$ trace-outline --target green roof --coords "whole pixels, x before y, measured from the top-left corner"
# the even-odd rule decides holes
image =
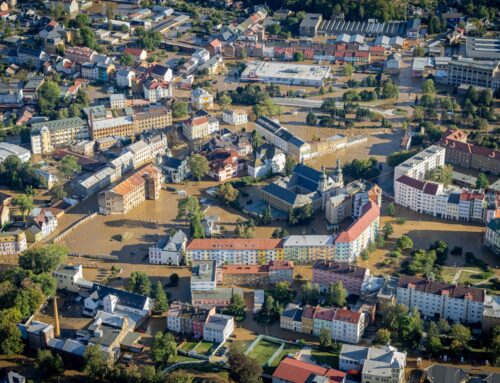
[[[490,221],[487,226],[487,228],[497,233],[500,233],[500,218],[496,218],[491,220]]]

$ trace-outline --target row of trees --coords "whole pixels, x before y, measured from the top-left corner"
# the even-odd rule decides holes
[[[151,297],[154,301],[154,305],[153,312],[162,313],[167,311],[169,307],[168,302],[168,296],[160,280],[159,279],[153,288],[148,276],[145,272],[137,271],[133,271],[131,274],[127,284],[127,290],[137,294],[139,294]],[[174,273],[170,276],[170,284],[176,284],[178,280],[178,275]]]

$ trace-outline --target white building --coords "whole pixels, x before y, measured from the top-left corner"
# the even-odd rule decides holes
[[[131,88],[132,86],[132,79],[135,78],[135,72],[131,70],[126,68],[122,68],[116,72],[115,77],[117,86],[121,88]]]
[[[57,285],[57,290],[62,290],[69,291],[75,293],[79,293],[82,288],[88,288],[92,287],[92,283],[86,280],[83,275],[83,265],[60,265],[53,273],[54,278],[56,279]]]
[[[326,308],[317,306],[313,319],[313,334],[316,336],[320,336],[322,329],[326,329],[329,334],[332,334],[332,323],[336,310],[335,308]]]
[[[11,156],[15,156],[22,162],[26,162],[30,160],[31,156],[31,152],[28,150],[20,146],[4,142],[0,142],[0,163],[2,163],[7,157]]]
[[[292,303],[289,303],[287,307],[283,311],[280,316],[280,328],[296,332],[302,332],[302,315],[303,311],[302,307]]]
[[[233,125],[239,125],[246,124],[248,121],[248,116],[245,110],[243,109],[237,109],[233,110],[224,110],[223,113],[223,121],[228,124]]]
[[[111,94],[109,98],[110,102],[110,105],[111,109],[124,109],[126,106],[126,99],[125,95],[121,94]]]
[[[210,58],[210,54],[208,50],[204,48],[199,48],[201,49],[197,49],[192,55],[192,57],[198,60],[198,64],[201,65],[208,61]]]
[[[212,291],[216,289],[217,280],[216,276],[217,270],[217,262],[210,260],[196,260],[192,262],[192,272],[190,285],[191,287],[191,291]]]
[[[255,178],[260,177],[265,177],[270,173],[274,174],[284,172],[286,161],[286,156],[282,151],[271,144],[264,144],[256,151],[254,160],[249,162],[247,165],[248,175]]]
[[[0,255],[15,255],[20,253],[27,249],[27,242],[25,233],[21,229],[16,231],[4,231],[0,232]]]
[[[483,289],[443,283],[422,278],[402,275],[400,278],[397,290],[397,302],[411,309],[416,308],[421,314],[425,318],[432,320],[446,319],[452,321],[466,323],[481,323],[483,313],[485,297],[485,293]]]
[[[500,254],[500,218],[497,218],[490,220],[486,227],[485,240],[484,242],[486,246],[490,247],[495,254]]]
[[[368,323],[366,316],[366,314],[345,309],[340,309],[336,309],[335,314],[332,320],[332,325],[331,329],[332,333],[332,338],[335,342],[339,341],[340,342],[356,344],[360,342],[363,333]]]
[[[206,116],[208,115],[203,115],[197,116],[191,118],[183,124],[183,134],[189,141],[193,141],[202,138],[206,137],[219,131],[219,122],[217,118]]]
[[[219,314],[216,314],[209,317],[203,327],[203,339],[209,342],[224,343],[231,336],[234,331],[234,319],[232,316]]]
[[[172,98],[173,94],[172,92],[172,88],[168,82],[160,80],[154,79],[150,79],[145,81],[143,85],[143,89],[144,97],[151,103],[155,103],[165,98]]]
[[[149,248],[149,263],[154,264],[162,264],[178,266],[183,263],[183,255],[187,241],[187,237],[182,230],[178,230],[172,235],[168,235],[162,238],[153,246]]]
[[[342,371],[356,370],[361,372],[361,381],[364,383],[404,383],[404,371],[406,364],[406,353],[397,351],[394,347],[388,346],[367,347],[344,344],[339,357],[339,369]]]
[[[432,145],[403,162],[394,169],[394,182],[402,176],[406,175],[411,178],[419,180],[423,180],[427,171],[434,169],[445,164],[445,148],[436,145]]]

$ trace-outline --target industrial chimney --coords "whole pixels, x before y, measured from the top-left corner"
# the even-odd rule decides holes
[[[53,305],[54,325],[54,335],[55,337],[59,337],[60,335],[60,328],[58,312],[57,299],[57,297],[54,297],[53,300]]]

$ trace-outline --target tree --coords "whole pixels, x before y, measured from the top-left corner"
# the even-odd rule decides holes
[[[479,173],[479,174],[476,181],[476,188],[480,189],[484,189],[488,188],[489,184],[489,180],[488,179],[484,173]]]
[[[413,56],[416,57],[421,57],[425,55],[425,47],[418,45],[420,46],[416,46],[413,50]]]
[[[390,343],[391,339],[391,331],[385,328],[382,328],[378,330],[376,334],[373,342],[376,344],[388,345]]]
[[[33,247],[23,252],[20,256],[18,262],[20,267],[25,270],[31,270],[34,274],[51,273],[58,267],[58,265],[66,261],[68,254],[68,249],[62,245],[54,244],[51,244],[40,247]]]
[[[175,118],[181,118],[187,115],[188,113],[188,104],[187,102],[179,101],[175,101],[172,106],[172,117]]]
[[[24,345],[21,337],[21,333],[17,325],[23,318],[20,312],[17,308],[8,308],[0,311],[0,352],[5,355],[18,354],[23,351]]]
[[[322,328],[320,331],[319,337],[319,341],[321,348],[325,349],[329,349],[331,347],[332,343],[332,333],[326,328]]]
[[[264,141],[264,139],[259,133],[257,130],[253,130],[251,136],[251,143],[254,156],[256,155],[258,148],[259,148],[263,145]]]
[[[387,215],[394,217],[395,215],[395,206],[393,202],[390,202],[386,207],[385,211]]]
[[[145,272],[137,271],[133,271],[130,276],[130,278],[127,285],[127,289],[132,292],[138,294],[148,296],[151,294],[151,283],[148,276]]]
[[[319,285],[315,284],[313,284],[309,281],[308,281],[302,286],[301,290],[302,300],[305,304],[315,305],[318,303],[320,296],[320,292]]]
[[[436,93],[436,89],[434,81],[431,79],[427,79],[423,82],[422,87],[422,93],[426,95],[433,95]]]
[[[199,154],[192,154],[188,159],[188,164],[191,174],[195,180],[199,181],[208,173],[209,169],[209,163],[206,157],[202,156]]]
[[[55,202],[61,200],[67,196],[67,194],[65,190],[64,189],[64,184],[60,182],[57,182],[50,190],[51,198],[52,202]]]
[[[291,175],[293,170],[297,164],[297,162],[295,158],[289,155],[286,156],[285,169],[285,173],[287,176]]]
[[[443,318],[442,318],[438,321],[437,326],[440,333],[441,334],[447,334],[450,330],[450,326],[447,320]]]
[[[100,346],[96,344],[97,345],[88,346],[85,351],[84,356],[85,363],[84,372],[90,380],[102,380],[108,375],[109,371],[109,365],[106,357]]]
[[[328,303],[330,306],[341,307],[345,306],[347,299],[348,294],[342,282],[338,281],[330,285],[328,292]]]
[[[394,231],[393,227],[390,223],[386,222],[384,225],[382,230],[384,238],[387,239],[388,239],[390,235],[392,235]]]
[[[306,123],[309,125],[313,126],[317,125],[317,119],[316,115],[312,112],[309,112],[307,115],[306,119]]]
[[[342,70],[343,76],[350,77],[352,76],[353,72],[353,68],[352,64],[348,63],[345,63],[342,68]]]
[[[155,335],[153,343],[151,347],[151,355],[153,359],[158,366],[163,366],[168,363],[169,357],[177,355],[177,345],[173,336],[171,333],[163,333],[159,332]]]
[[[219,98],[219,104],[220,104],[222,109],[226,109],[232,104],[232,100],[230,96],[226,93],[228,92],[224,92]]]
[[[217,190],[217,197],[223,201],[226,205],[234,205],[238,200],[239,196],[239,192],[235,187],[234,189],[233,185],[229,182],[219,186]]]
[[[261,218],[260,219],[261,224],[268,225],[272,223],[272,219],[273,219],[271,206],[268,203],[268,205],[262,214]]]
[[[57,283],[56,279],[52,275],[52,274],[47,272],[39,274],[34,274],[32,271],[28,272],[28,276],[38,287],[46,297],[50,297],[55,296],[57,287]]]
[[[32,286],[27,286],[19,290],[15,298],[15,308],[17,308],[21,314],[21,318],[25,319],[29,318],[43,303],[46,299],[39,287],[35,285],[30,285]]]
[[[79,34],[81,38],[81,45],[94,49],[98,46],[97,45],[95,35],[93,29],[87,26],[86,26],[79,29]]]
[[[76,174],[81,172],[81,167],[78,163],[78,161],[76,157],[72,155],[67,155],[61,159],[58,165],[58,169],[62,174],[68,181]]]
[[[27,214],[34,208],[33,197],[27,194],[21,194],[14,198],[13,203],[20,211],[22,216],[23,221],[24,221]]]
[[[169,306],[168,303],[167,295],[165,291],[161,282],[162,281],[157,281],[153,294],[154,304],[154,310],[157,312],[163,313],[163,312],[167,311]]]
[[[39,95],[38,100],[38,107],[41,114],[46,116],[51,115],[59,104],[60,100],[60,90],[59,86],[56,82],[48,80],[43,83],[38,92]]]
[[[390,80],[389,80],[384,83],[384,84],[382,88],[382,98],[385,99],[395,98],[397,99],[399,95],[399,88],[397,84]]]
[[[278,229],[275,229],[272,234],[272,238],[284,238],[289,236],[289,235],[288,231],[282,228]]]
[[[451,184],[453,179],[453,168],[449,165],[445,165],[443,166],[439,166],[433,169],[426,172],[424,176],[426,180],[435,182],[442,183],[445,187]]]
[[[240,383],[262,383],[262,376],[263,370],[259,363],[254,359],[249,357],[241,350],[237,346],[232,346],[227,354],[228,363],[230,368],[230,378],[234,381]]]
[[[411,238],[405,235],[402,235],[397,241],[397,247],[398,247],[403,250],[407,249],[411,249],[413,246],[413,242]]]
[[[492,328],[490,340],[489,349],[491,353],[495,358],[496,359],[498,359],[500,355],[500,326],[496,326]]]
[[[290,284],[290,282],[286,281],[278,281],[271,290],[270,293],[275,300],[277,302],[283,306],[288,305],[292,301],[294,293]]]
[[[124,66],[129,66],[133,64],[134,62],[134,58],[132,55],[128,54],[124,54],[120,56],[120,64]]]
[[[369,157],[371,158],[361,160],[355,159],[351,162],[344,165],[343,169],[344,175],[356,179],[360,178],[367,179],[372,179],[377,177],[380,173],[378,162],[374,157]]]
[[[438,327],[434,321],[429,324],[429,328],[427,332],[427,336],[425,340],[425,348],[430,354],[435,355],[442,350],[442,345],[440,337],[440,335]]]
[[[37,352],[37,359],[36,357],[35,365],[38,371],[43,378],[48,378],[52,376],[60,375],[63,371],[64,366],[61,357],[58,355],[53,355],[50,350],[43,350],[39,349]]]
[[[466,349],[471,338],[471,332],[469,328],[459,323],[456,323],[451,326],[450,335],[451,340],[452,338],[451,348],[454,352],[458,353]]]
[[[300,61],[304,61],[304,54],[302,52],[298,51],[296,53],[295,51],[293,55],[294,61],[298,62]]]

